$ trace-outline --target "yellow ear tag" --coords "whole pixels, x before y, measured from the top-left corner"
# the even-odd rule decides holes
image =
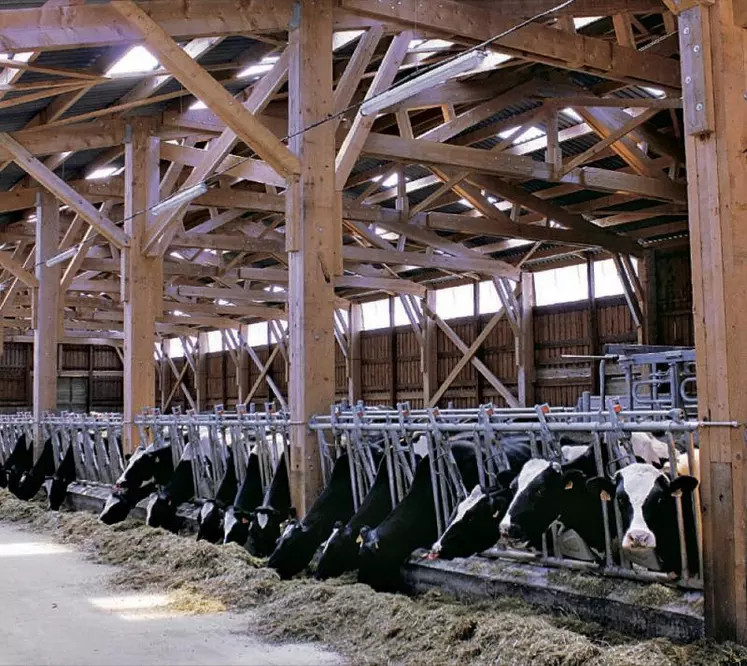
[[[356,540],[356,542],[358,545],[362,545],[363,541],[363,537],[360,535],[359,535]]]
[[[497,519],[500,514],[500,509],[494,513],[493,516],[494,519]]]
[[[573,482],[569,480],[565,486],[565,490],[569,490],[573,488]]]
[[[677,498],[682,496],[682,491],[681,489],[677,489],[671,493],[672,497],[673,497]]]
[[[600,493],[600,497],[602,501],[608,502],[612,500],[609,494],[606,490],[602,490]]]

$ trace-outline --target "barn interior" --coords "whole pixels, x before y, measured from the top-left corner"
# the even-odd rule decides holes
[[[741,348],[747,268],[747,0],[398,0],[0,0],[0,477],[17,462],[22,439],[26,477],[55,482],[68,459],[64,505],[101,512],[119,491],[137,452],[173,447],[173,474],[152,490],[171,493],[182,461],[190,461],[191,486],[179,511],[183,526],[197,530],[234,464],[241,484],[256,455],[262,491],[248,520],[255,521],[282,472],[295,518],[306,521],[335,489],[335,471],[349,464],[350,513],[334,513],[342,527],[373,492],[377,466],[388,472],[392,515],[414,492],[420,461],[430,465],[428,501],[436,536],[416,545],[426,551],[406,564],[408,585],[417,591],[448,586],[495,560],[515,577],[494,587],[494,597],[519,583],[512,567],[534,561],[540,589],[570,570],[674,590],[703,604],[645,629],[651,637],[667,622],[675,639],[706,637],[747,645],[747,528],[745,520],[747,354]],[[562,449],[569,441],[591,447],[596,478],[618,486],[601,492],[605,539],[600,552],[566,539],[554,521],[534,551],[500,548],[498,516],[516,504],[516,488],[498,504],[487,540],[455,574],[434,546],[477,500],[491,501],[512,465],[515,439],[548,465],[573,464]],[[625,545],[631,533],[617,503],[626,492],[624,465],[652,462],[635,447],[650,433],[664,451],[653,464],[672,504],[676,569],[667,568],[658,531],[658,566]],[[467,440],[478,477],[469,483],[457,455]],[[155,494],[132,501],[133,515],[150,521]],[[617,601],[598,611],[612,623],[627,612]],[[333,532],[327,523],[302,569]]]

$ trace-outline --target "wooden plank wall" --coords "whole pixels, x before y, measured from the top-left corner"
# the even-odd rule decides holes
[[[568,354],[589,355],[593,350],[588,302],[580,302],[535,308],[535,349],[537,401],[558,405],[573,405],[584,390],[593,389],[589,362],[574,362],[561,357]],[[422,407],[422,376],[419,345],[408,325],[396,328],[362,332],[362,373],[363,399],[370,404],[388,405],[407,400],[415,407]],[[122,366],[114,350],[108,347],[64,346],[61,352],[61,369],[58,396],[61,407],[106,411],[122,408]],[[654,344],[694,345],[689,254],[685,251],[657,255],[657,338]],[[30,371],[32,356],[30,344],[8,343],[0,360],[0,412],[30,408]],[[613,342],[635,342],[636,334],[623,296],[597,299],[598,348]],[[221,404],[233,409],[238,397],[235,367],[226,353],[206,354],[206,408]],[[516,374],[513,335],[504,320],[489,335],[478,356],[510,389],[515,390]],[[458,376],[441,403],[465,408],[490,401],[500,405],[504,403],[470,363]],[[438,380],[442,383],[462,355],[439,329],[438,334]],[[490,314],[448,321],[451,327],[469,346],[490,318]],[[347,396],[346,362],[337,346],[335,375],[337,400]],[[278,353],[269,374],[282,392],[288,391],[284,358]],[[253,400],[259,407],[272,398],[267,382],[263,380]],[[250,361],[248,387],[253,385],[261,371]],[[166,370],[165,395],[169,394],[175,382],[171,369]],[[171,403],[185,409],[190,406],[180,390]],[[255,350],[263,363],[268,359],[269,349],[260,346]],[[188,370],[185,382],[194,397],[195,389],[192,373]],[[185,359],[174,359],[175,368],[181,370]],[[160,380],[157,373],[157,396],[161,395]]]

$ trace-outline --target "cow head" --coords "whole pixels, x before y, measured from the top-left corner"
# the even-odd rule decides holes
[[[514,496],[499,526],[501,539],[527,543],[536,548],[540,548],[543,534],[560,513],[564,500],[563,494],[582,487],[587,478],[577,470],[564,471],[560,463],[539,459],[532,459],[527,462],[511,485]]]
[[[44,483],[48,496],[50,510],[58,511],[64,502],[67,494],[67,489],[68,483],[56,476],[48,479]]]
[[[495,544],[499,536],[499,520],[510,499],[508,489],[499,489],[492,491],[485,491],[479,486],[475,486],[470,495],[457,506],[454,516],[439,540],[434,543],[428,556],[429,559],[443,558],[466,557],[482,551]]]
[[[236,543],[243,546],[246,543],[249,536],[250,525],[253,516],[253,512],[246,512],[234,506],[230,506],[225,511],[223,523],[224,533],[223,544]]]
[[[249,549],[252,554],[259,557],[268,557],[272,552],[280,536],[283,523],[288,517],[270,505],[264,505],[256,508],[251,514],[252,518],[248,526]],[[292,516],[296,516],[293,511]]]
[[[315,573],[315,577],[322,580],[338,576],[354,567],[357,557],[358,545],[351,529],[345,527],[341,521],[336,521],[330,536],[323,544],[321,555]]]
[[[104,507],[98,519],[105,524],[112,525],[124,521],[127,517],[131,508],[129,503],[122,495],[115,493],[111,493],[107,499]]]
[[[291,577],[302,570],[308,558],[305,558],[309,531],[299,519],[292,519],[287,522],[267,562],[267,566],[277,571],[281,578],[286,579]]]
[[[222,510],[215,501],[205,501],[201,507],[198,516],[198,525],[197,540],[206,540],[212,543],[216,543],[222,539],[222,524],[224,515]]]
[[[622,547],[630,556],[640,560],[657,553],[662,543],[677,539],[677,523],[674,496],[683,492],[690,492],[698,486],[698,480],[691,476],[680,476],[671,481],[657,468],[650,464],[642,463],[635,463],[619,470],[612,481],[603,476],[588,480],[587,485],[592,492],[598,493],[603,500],[616,502],[620,512],[623,534]]]
[[[151,527],[158,527],[169,528],[173,520],[175,514],[176,508],[173,504],[172,498],[163,491],[159,491],[151,496],[146,508],[146,524]]]

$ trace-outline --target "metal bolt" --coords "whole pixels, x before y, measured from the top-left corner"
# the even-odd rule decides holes
[[[699,45],[695,45],[693,48],[693,50],[695,53],[699,53],[700,51],[700,47]]]
[[[686,84],[690,84],[692,81],[692,77],[690,76],[686,76],[685,81]]]
[[[685,35],[689,35],[690,33],[690,29],[689,27],[685,27],[683,32],[684,32]]]
[[[698,103],[697,105],[696,103],[696,110],[698,111],[702,111],[703,109],[703,105],[702,103]]]

